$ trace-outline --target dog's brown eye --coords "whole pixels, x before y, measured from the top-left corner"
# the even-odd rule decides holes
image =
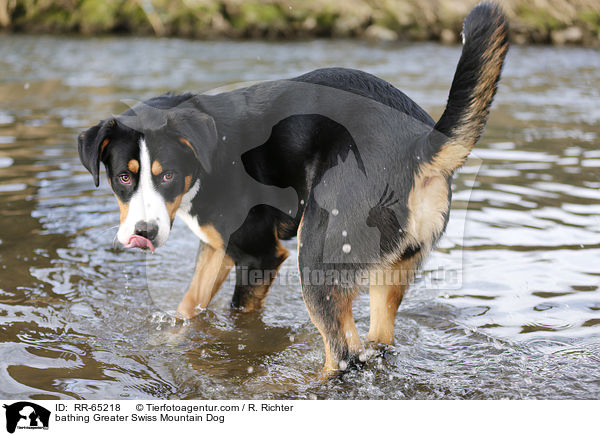
[[[168,171],[163,174],[162,181],[164,183],[171,181],[173,178],[173,173],[169,171]]]
[[[131,183],[131,176],[128,174],[122,174],[118,176],[121,183],[126,184],[126,185]]]

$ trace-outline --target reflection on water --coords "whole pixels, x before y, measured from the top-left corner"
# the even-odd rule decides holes
[[[466,167],[455,177],[453,210],[448,231],[396,316],[396,343],[383,358],[369,360],[364,369],[322,384],[314,379],[324,359],[321,338],[307,316],[295,274],[295,242],[287,244],[292,253],[278,281],[260,314],[239,314],[228,310],[233,285],[229,281],[208,310],[184,326],[158,309],[176,303],[184,290],[193,265],[179,262],[177,253],[186,252],[193,258],[197,243],[178,222],[166,247],[147,259],[143,253],[113,248],[119,211],[105,181],[98,191],[76,157],[75,133],[124,107],[120,98],[142,99],[171,89],[201,91],[235,82],[288,77],[320,66],[335,65],[364,69],[392,82],[437,117],[442,111],[460,48],[425,44],[374,46],[361,42],[199,42],[171,39],[77,39],[4,36],[0,64],[0,396],[13,398],[596,398],[600,395],[600,303],[598,260],[600,253],[600,152],[596,147],[600,130],[600,55],[588,49],[512,48],[487,132]],[[354,307],[359,331],[364,338],[368,329],[368,295],[361,295]]]

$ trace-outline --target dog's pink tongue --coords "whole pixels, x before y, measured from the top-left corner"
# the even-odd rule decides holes
[[[150,249],[153,253],[154,251],[154,247],[151,241],[146,238],[143,237],[138,235],[135,235],[131,236],[128,242],[124,247],[125,248],[135,248]]]

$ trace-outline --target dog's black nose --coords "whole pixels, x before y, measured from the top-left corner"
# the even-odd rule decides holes
[[[138,221],[135,225],[134,229],[134,233],[147,239],[153,241],[157,235],[159,229],[157,223],[153,221],[149,222],[142,221]]]

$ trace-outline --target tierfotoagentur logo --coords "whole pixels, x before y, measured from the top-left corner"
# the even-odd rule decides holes
[[[43,407],[31,402],[23,402],[12,403],[11,405],[4,405],[6,416],[6,428],[9,433],[14,433],[16,429],[25,429],[29,430],[40,429],[48,429],[51,412]]]

